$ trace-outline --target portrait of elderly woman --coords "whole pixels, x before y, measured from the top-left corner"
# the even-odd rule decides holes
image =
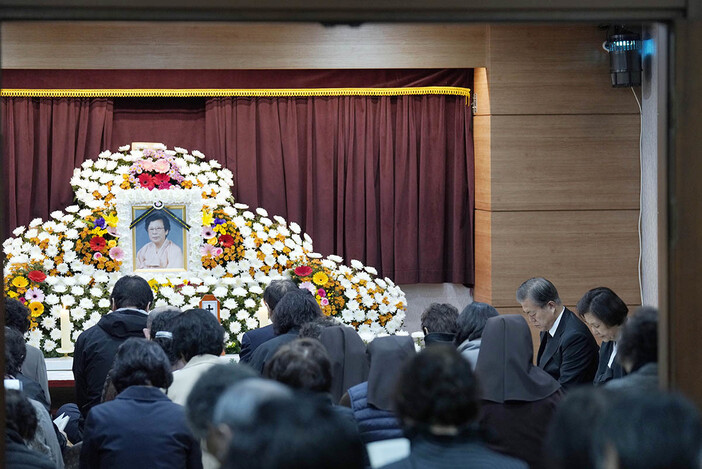
[[[136,269],[163,269],[184,268],[184,263],[183,250],[178,244],[169,238],[171,231],[171,222],[167,214],[159,212],[155,212],[147,217],[143,225],[148,237],[149,242],[145,244],[137,251],[136,258]],[[136,238],[138,245],[140,237],[138,235]]]

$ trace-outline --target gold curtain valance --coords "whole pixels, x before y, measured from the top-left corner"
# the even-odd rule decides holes
[[[470,89],[459,87],[449,87],[432,86],[428,87],[374,88],[314,88],[292,89],[2,89],[0,93],[1,97],[299,97],[322,96],[390,96],[413,95],[449,95],[464,96],[467,100],[470,96]]]

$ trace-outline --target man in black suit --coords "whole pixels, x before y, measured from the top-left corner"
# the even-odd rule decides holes
[[[241,349],[239,354],[240,362],[245,363],[250,362],[253,352],[263,343],[275,337],[273,326],[274,325],[270,324],[266,326],[245,332],[242,338],[241,345]],[[282,297],[288,292],[296,290],[299,288],[292,280],[286,279],[272,280],[263,292],[263,300],[269,312],[269,318]]]
[[[598,346],[587,326],[562,304],[555,286],[545,278],[535,277],[524,282],[517,290],[517,299],[532,326],[540,330],[541,341],[537,357],[537,365],[560,382],[564,389],[582,383],[592,383],[598,366]]]

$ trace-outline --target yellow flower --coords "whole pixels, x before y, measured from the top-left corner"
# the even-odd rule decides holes
[[[214,217],[212,213],[206,210],[203,210],[203,225],[206,226],[212,225],[214,221]]]
[[[154,279],[152,279],[148,281],[149,284],[152,289],[158,289],[159,283]]]
[[[9,290],[9,291],[6,292],[6,295],[11,298],[17,298],[19,296],[17,292]]]
[[[107,225],[112,227],[116,227],[117,225],[118,219],[116,215],[117,214],[113,215],[107,215],[103,217]]]
[[[12,281],[12,285],[18,288],[22,288],[27,287],[29,283],[27,279],[25,277],[21,276],[16,276]]]
[[[221,224],[216,226],[213,229],[214,231],[219,233],[222,234],[226,234],[227,232],[226,228],[222,225]]]
[[[315,284],[321,286],[325,285],[328,281],[329,279],[327,275],[323,272],[318,272],[314,274],[312,279]]]
[[[96,227],[91,230],[91,232],[94,234],[98,236],[103,236],[108,232],[106,231],[108,230],[97,227]]]
[[[116,240],[109,240],[107,244],[109,248],[115,247],[117,244]]]
[[[212,245],[216,245],[218,241],[216,237],[214,237],[207,240],[208,243]]]
[[[29,302],[28,308],[30,309],[31,317],[37,317],[41,315],[44,311],[44,306],[41,302],[35,301],[30,303]]]
[[[36,329],[37,326],[38,328],[38,324],[33,318],[30,322],[30,329],[32,330]]]

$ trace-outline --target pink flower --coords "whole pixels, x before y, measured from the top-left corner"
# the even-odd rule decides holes
[[[165,173],[169,171],[170,169],[170,164],[167,160],[163,159],[159,159],[161,160],[157,160],[153,165],[153,168],[155,172],[161,173]]]
[[[306,289],[312,293],[313,295],[316,294],[316,287],[310,282],[302,282],[299,286],[299,288],[304,289]]]
[[[39,302],[43,302],[45,297],[43,293],[39,288],[35,287],[28,290],[25,295],[25,299],[30,302],[36,301]]]
[[[108,226],[106,229],[107,233],[114,237],[118,237],[117,230],[117,228],[116,227]]]
[[[326,306],[329,305],[329,300],[326,298],[322,298],[320,302],[320,303],[322,306]]]
[[[213,250],[213,256],[216,257],[221,256],[223,253],[223,249],[220,247],[215,247]]]
[[[108,251],[109,256],[114,260],[120,262],[124,259],[125,255],[124,250],[117,246],[115,246]]]
[[[103,256],[100,252],[96,252],[93,254],[93,258],[97,260],[97,259],[101,259]]]
[[[150,160],[141,160],[140,162],[142,167],[144,171],[153,171],[154,169],[154,163]]]
[[[212,228],[213,227],[209,226],[206,225],[202,227],[202,237],[205,239],[210,239],[214,237],[215,237],[215,233]]]
[[[214,257],[214,253],[215,247],[207,243],[206,243],[201,246],[201,253],[203,256],[207,256]]]
[[[326,291],[323,289],[321,288],[317,290],[317,295],[321,297],[326,297]]]

